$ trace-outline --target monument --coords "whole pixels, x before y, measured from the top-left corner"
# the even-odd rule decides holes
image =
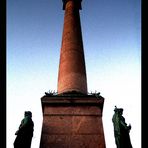
[[[102,119],[103,106],[104,102],[104,98],[98,93],[89,94],[87,90],[87,80],[85,64],[84,52],[83,45],[81,28],[79,10],[81,10],[81,4],[82,0],[63,0],[63,10],[65,10],[64,23],[62,41],[60,56],[59,70],[58,79],[58,89],[57,93],[46,93],[41,99],[43,115],[43,119],[42,130],[41,135],[40,148],[105,148],[105,142],[103,126]]]
[[[32,112],[30,111],[25,111],[24,116],[24,118],[23,118],[19,127],[15,134],[16,136],[14,143],[14,148],[30,148],[31,146],[32,139],[34,130],[34,122],[32,120]]]
[[[114,133],[115,141],[117,148],[132,148],[132,146],[129,133],[130,133],[131,127],[130,123],[128,126],[126,122],[125,123],[125,118],[122,116],[123,112],[123,108],[117,108],[115,105],[114,114],[112,118],[112,120],[114,128]]]

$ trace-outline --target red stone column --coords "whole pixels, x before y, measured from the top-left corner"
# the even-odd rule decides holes
[[[63,0],[63,9],[65,9],[64,25],[63,32],[61,49],[60,58],[59,70],[58,81],[58,94],[70,92],[79,92],[85,94],[87,94],[87,83],[86,72],[84,56],[83,46],[81,28],[80,22],[79,9],[81,9],[81,0]]]
[[[63,31],[62,44],[60,56],[59,72],[58,79],[58,94],[46,93],[46,95],[41,98],[43,117],[42,133],[41,134],[40,148],[106,148],[103,128],[102,117],[104,98],[99,95],[93,94],[89,95],[87,92],[87,84],[85,64],[83,46],[81,28],[80,24],[79,9],[81,9],[81,0],[63,0],[63,9],[65,10],[64,27]]]

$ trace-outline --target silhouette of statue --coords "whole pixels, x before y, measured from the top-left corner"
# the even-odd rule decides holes
[[[33,135],[34,128],[34,124],[32,120],[32,113],[29,111],[25,111],[24,115],[24,119],[22,120],[18,130],[16,131],[15,135],[17,135],[17,136],[14,142],[14,148],[29,148],[31,147],[31,143]]]
[[[115,106],[114,112],[115,112],[113,116],[112,121],[114,126],[114,130],[115,142],[117,146],[117,148],[132,148],[131,142],[130,139],[129,133],[131,129],[131,125],[130,124],[128,125],[126,124],[125,119],[122,115],[123,114],[123,110],[122,108],[118,108]]]

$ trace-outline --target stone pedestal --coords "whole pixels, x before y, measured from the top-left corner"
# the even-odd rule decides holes
[[[50,96],[46,95],[41,98],[43,113],[43,124],[40,144],[40,148],[105,148],[105,143],[103,127],[102,120],[102,112],[103,108],[104,98],[100,96],[90,95],[67,95],[69,94],[61,96],[54,95]]]

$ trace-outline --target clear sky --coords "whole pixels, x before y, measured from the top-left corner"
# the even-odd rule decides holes
[[[112,116],[114,112],[114,106],[121,107],[124,109],[123,116],[125,117],[127,124],[131,123],[132,128],[130,134],[132,144],[134,148],[141,148],[141,0],[82,0],[82,9],[80,13],[83,39],[87,76],[88,91],[91,92],[99,91],[105,99],[103,113],[103,122],[106,145],[107,148],[116,148],[113,131]],[[49,90],[57,90],[57,83],[59,60],[63,27],[64,13],[62,9],[62,0],[7,0],[7,58],[6,66],[7,68],[7,125],[7,148],[13,148],[13,144],[15,137],[14,133],[18,128],[24,116],[24,111],[29,110],[33,112],[33,120],[35,125],[34,130],[34,136],[32,140],[32,148],[38,148],[39,146],[42,123],[42,111],[40,98]]]

